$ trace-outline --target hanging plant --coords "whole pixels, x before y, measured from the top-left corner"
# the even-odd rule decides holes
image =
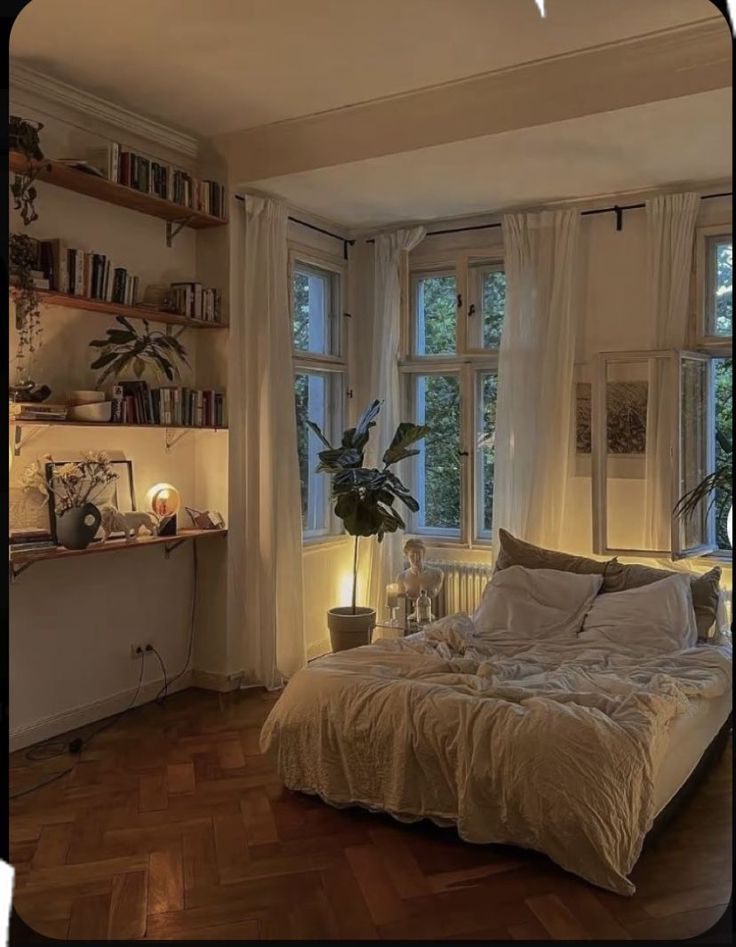
[[[124,316],[117,316],[116,320],[124,327],[107,329],[107,339],[93,340],[88,345],[102,350],[90,367],[95,370],[103,369],[97,381],[98,388],[111,376],[118,377],[127,367],[132,367],[134,374],[139,378],[143,375],[147,363],[151,365],[157,373],[161,374],[170,382],[179,377],[180,371],[177,361],[189,366],[186,350],[176,336],[166,334],[158,330],[150,331],[148,320],[143,320],[144,331],[140,334]]]
[[[10,268],[10,292],[16,308],[16,326],[18,333],[18,343],[16,353],[17,368],[21,375],[24,362],[29,356],[33,355],[41,345],[41,300],[34,283],[33,271],[37,265],[38,253],[38,245],[34,239],[24,234],[11,234],[9,244]]]
[[[26,169],[15,173],[11,189],[14,200],[14,208],[20,212],[24,225],[28,225],[39,218],[34,205],[37,194],[34,182],[42,170],[51,170],[50,164],[44,162],[44,156],[40,147],[39,132],[43,127],[42,123],[24,120],[17,116],[9,116],[9,150],[21,153],[26,159]]]

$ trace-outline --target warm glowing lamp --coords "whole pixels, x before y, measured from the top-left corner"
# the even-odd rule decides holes
[[[177,535],[177,514],[181,505],[181,497],[179,492],[173,485],[166,483],[157,483],[149,489],[146,495],[146,503],[148,508],[157,516],[159,523],[158,535]]]

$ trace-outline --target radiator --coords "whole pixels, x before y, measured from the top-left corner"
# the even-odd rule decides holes
[[[492,565],[488,563],[460,562],[433,560],[426,563],[444,572],[444,582],[439,594],[433,604],[434,617],[442,617],[459,612],[474,613],[484,589],[492,574]]]

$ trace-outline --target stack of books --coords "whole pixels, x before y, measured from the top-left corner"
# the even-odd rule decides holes
[[[185,387],[167,386],[152,388],[145,381],[126,381],[112,386],[112,422],[130,424],[148,424],[165,426],[206,427],[225,427],[225,394],[211,389],[193,389]]]
[[[177,311],[181,314],[194,318],[212,322],[221,322],[221,295],[219,290],[203,287],[201,283],[193,282],[177,282],[171,284],[176,299]]]
[[[39,242],[39,270],[49,285],[40,288],[50,288],[57,292],[126,305],[135,305],[138,299],[139,285],[138,277],[130,273],[127,268],[114,263],[108,255],[100,252],[91,252],[68,246],[65,240],[54,239]]]
[[[25,527],[27,528],[9,529],[9,549],[11,553],[25,551],[35,551],[47,548],[54,548],[55,544],[49,531],[41,528]]]
[[[213,180],[200,180],[188,172],[131,150],[124,150],[119,143],[112,142],[104,149],[98,149],[90,157],[90,162],[102,171],[109,180],[174,203],[224,219],[226,207],[226,188]]]
[[[32,420],[37,420],[60,421],[66,420],[68,410],[67,405],[51,404],[44,402],[40,403],[28,402],[19,402],[9,401],[9,408],[10,419],[15,421]]]

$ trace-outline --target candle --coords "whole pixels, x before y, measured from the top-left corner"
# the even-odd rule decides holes
[[[398,583],[389,583],[386,587],[386,608],[397,608],[399,596],[400,591]]]

